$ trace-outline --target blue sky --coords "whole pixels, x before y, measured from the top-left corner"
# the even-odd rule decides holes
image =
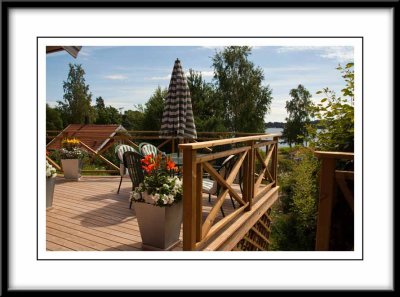
[[[106,105],[111,105],[124,111],[134,108],[136,104],[145,104],[157,87],[168,88],[170,77],[175,59],[179,58],[185,73],[191,68],[197,71],[201,71],[205,80],[211,82],[213,76],[212,59],[216,52],[222,50],[222,47],[187,46],[84,46],[75,59],[64,51],[46,55],[46,102],[55,107],[58,101],[63,101],[63,81],[67,80],[69,68],[68,63],[81,64],[86,73],[85,78],[92,96],[92,103],[95,104],[95,98],[101,96],[104,100]],[[271,86],[273,98],[270,111],[265,117],[265,121],[285,121],[286,114],[285,101],[290,100],[289,91],[302,83],[311,93],[314,101],[318,101],[321,97],[315,93],[326,86],[340,94],[340,90],[345,86],[339,71],[335,69],[339,63],[344,64],[353,60],[353,48],[338,46],[329,47],[313,46],[262,46],[254,47],[249,58],[255,65],[263,69],[265,78],[263,84]]]

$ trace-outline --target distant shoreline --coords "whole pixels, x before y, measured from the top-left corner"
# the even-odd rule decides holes
[[[286,122],[269,122],[265,123],[265,129],[270,128],[282,128],[282,130],[285,126]],[[317,120],[313,120],[315,121],[311,121],[311,124],[316,125],[318,125],[319,121]]]

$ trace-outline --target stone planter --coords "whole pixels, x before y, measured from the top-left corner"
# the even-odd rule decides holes
[[[82,159],[62,159],[61,161],[64,174],[64,177],[67,179],[76,180],[80,180],[81,174],[82,165],[83,165]]]
[[[181,200],[179,203],[174,203],[172,206],[164,207],[155,206],[147,203],[139,202],[133,202],[134,207],[142,239],[143,249],[154,250],[169,250],[176,246],[179,242],[179,237],[181,228],[183,209],[183,204]]]
[[[46,208],[50,208],[52,207],[53,199],[55,184],[55,178],[53,177],[49,177],[51,178],[46,178]]]

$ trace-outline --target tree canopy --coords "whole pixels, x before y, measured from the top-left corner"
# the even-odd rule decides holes
[[[312,110],[314,115],[319,122],[321,130],[318,134],[315,127],[308,127],[308,131],[310,135],[310,144],[320,150],[343,151],[354,151],[354,63],[348,63],[344,68],[340,64],[336,69],[340,71],[345,82],[345,86],[341,91],[343,97],[337,97],[334,91],[327,88],[317,92],[317,94],[325,94],[324,98],[318,104],[314,105]]]
[[[195,120],[196,130],[200,132],[202,131],[209,132],[209,131],[218,132],[225,131],[224,120],[222,111],[224,110],[222,100],[217,100],[216,91],[213,85],[204,81],[200,72],[190,69],[187,80],[191,95],[193,112]]]
[[[73,64],[69,64],[69,72],[67,80],[63,82],[64,96],[63,95],[64,102],[58,100],[59,107],[61,111],[64,125],[71,124],[84,124],[93,123],[95,118],[95,113],[93,108],[91,105],[92,95],[89,91],[89,85],[86,84],[84,76],[85,72],[81,65]]]
[[[286,101],[286,109],[289,116],[286,119],[286,124],[283,131],[283,137],[290,146],[294,143],[295,144],[303,144],[308,134],[307,130],[307,126],[310,122],[310,115],[312,103],[311,98],[311,94],[304,86],[300,84],[297,88],[293,88],[290,92],[291,100]]]
[[[245,46],[227,46],[223,51],[217,52],[213,58],[214,76],[215,85],[217,92],[215,98],[222,101],[224,121],[226,127],[229,131],[238,132],[264,132],[264,118],[270,107],[272,99],[272,90],[267,86],[263,86],[264,75],[263,71],[260,67],[256,67],[248,58],[251,53],[251,47]]]

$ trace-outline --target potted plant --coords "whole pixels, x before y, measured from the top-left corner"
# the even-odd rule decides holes
[[[182,180],[175,175],[178,169],[175,163],[168,158],[164,158],[160,155],[155,158],[152,154],[146,156],[141,160],[145,174],[144,181],[131,192],[130,198],[133,203],[137,218],[144,248],[159,250],[169,250],[179,243],[179,238],[182,220]]]
[[[55,178],[57,175],[56,170],[46,159],[46,208],[48,208],[52,207],[53,198],[54,192],[55,182]]]
[[[80,143],[79,139],[73,138],[66,138],[62,140],[62,147],[60,150],[61,159],[62,167],[64,174],[64,178],[74,180],[80,180],[82,167],[83,163],[82,160],[85,155],[85,151],[79,147]]]

